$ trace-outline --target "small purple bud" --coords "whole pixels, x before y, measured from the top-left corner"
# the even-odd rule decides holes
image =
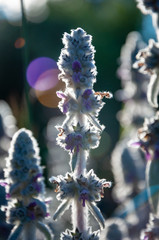
[[[151,160],[151,155],[149,151],[147,150],[149,149],[145,149],[146,153],[146,158],[147,160]]]
[[[81,201],[82,199],[82,206],[85,207],[85,201],[87,200],[88,202],[89,198],[88,195],[88,191],[84,189],[84,190],[81,191],[79,200]]]
[[[33,220],[35,220],[35,214],[33,212],[29,211],[29,215],[28,213],[30,219]]]
[[[34,185],[35,190],[39,193],[41,192],[41,184],[40,184],[37,182],[35,182]]]
[[[5,182],[0,182],[0,186],[1,186],[5,187],[9,184]]]
[[[38,205],[37,204],[36,202],[31,202],[28,206],[28,208],[33,208]]]
[[[63,104],[63,113],[66,114],[69,110],[69,102],[67,102]]]
[[[6,199],[10,199],[11,198],[11,194],[7,193],[6,195]]]
[[[154,240],[154,237],[153,232],[145,232],[145,235],[144,240]]]
[[[131,147],[138,148],[141,146],[141,142],[139,141],[137,142],[129,141],[128,145]]]
[[[59,91],[56,92],[57,97],[61,98],[62,99],[67,99],[67,97],[63,92]]]
[[[145,235],[144,240],[148,240],[148,236],[146,236]]]
[[[93,94],[93,93],[92,89],[86,89],[82,95],[82,96],[84,99],[88,99],[91,94]]]
[[[74,72],[72,77],[74,82],[79,83],[80,81],[81,73],[79,72]]]
[[[72,64],[72,70],[77,73],[80,72],[82,67],[81,64],[78,60],[75,60]]]
[[[39,173],[34,177],[33,176],[33,181],[36,182],[39,177],[42,177],[42,175],[43,174]]]
[[[47,217],[50,217],[50,214],[48,213],[47,212],[45,216]]]

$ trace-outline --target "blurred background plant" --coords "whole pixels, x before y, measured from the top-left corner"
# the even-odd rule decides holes
[[[129,32],[133,31],[140,30],[143,39],[146,43],[150,37],[155,39],[155,34],[152,27],[151,19],[148,15],[143,17],[140,12],[136,7],[136,2],[133,0],[40,0],[0,0],[0,20],[1,24],[0,33],[0,63],[1,67],[0,72],[0,98],[10,106],[12,113],[12,120],[8,121],[3,117],[5,110],[0,113],[2,121],[2,131],[9,144],[13,131],[8,138],[6,131],[11,126],[16,125],[16,128],[26,127],[32,130],[39,144],[42,159],[41,164],[45,166],[44,173],[48,194],[51,186],[48,182],[48,178],[53,175],[63,174],[67,171],[68,156],[60,147],[56,145],[56,138],[57,132],[54,126],[63,122],[63,116],[57,107],[59,99],[56,96],[55,91],[64,89],[62,83],[57,81],[58,69],[56,63],[62,47],[61,37],[63,33],[79,27],[83,28],[93,36],[93,44],[96,50],[95,59],[98,71],[97,82],[94,86],[94,90],[105,91],[109,89],[113,94],[123,86],[116,73],[118,66],[123,61],[119,59],[121,47],[125,42]],[[113,150],[123,130],[123,124],[120,124],[116,118],[116,114],[123,106],[121,102],[113,99],[102,110],[99,119],[102,125],[106,125],[106,130],[103,132],[100,145],[97,149],[91,150],[91,160],[88,167],[96,169],[96,174],[101,178],[106,178],[113,181],[119,181],[115,179],[115,174],[112,169],[111,156]],[[110,189],[105,191],[105,198],[98,204],[105,218],[110,218],[121,203],[117,199],[113,197]],[[58,232],[70,227],[67,215],[62,220],[60,225],[55,223],[54,228]],[[1,173],[4,166],[4,159],[7,154],[6,147],[0,157],[1,161]],[[58,204],[55,198],[51,213],[55,210]],[[132,122],[128,122],[126,118],[127,126],[132,125]],[[136,172],[132,172],[132,176],[136,177]],[[127,104],[128,109],[133,107]],[[133,199],[134,195],[128,195]]]

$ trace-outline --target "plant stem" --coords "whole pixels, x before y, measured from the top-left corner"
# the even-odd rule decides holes
[[[73,229],[75,232],[76,228],[80,231],[79,232],[85,233],[87,231],[88,225],[88,210],[87,206],[83,207],[80,201],[78,200],[80,199],[75,199],[72,205],[72,217]]]
[[[31,126],[31,119],[32,121],[31,112],[31,107],[29,97],[29,87],[26,80],[26,71],[28,64],[29,60],[28,62],[28,57],[27,46],[28,44],[26,31],[27,25],[27,21],[26,21],[24,5],[23,0],[20,0],[21,5],[22,21],[22,35],[25,41],[25,43],[22,54],[23,60],[23,74],[24,90],[26,103],[27,111],[28,120],[27,122],[27,126],[30,130]]]
[[[159,43],[159,14],[157,13],[153,13],[152,16],[152,20],[154,28],[155,28],[157,40]]]
[[[87,206],[83,207],[82,204],[79,199],[75,199],[72,207],[73,225],[74,230],[78,229],[80,232],[85,233],[87,229],[88,225],[88,210]],[[82,174],[84,176],[86,172],[86,165],[87,157],[87,153],[85,150],[81,149],[80,148],[78,155],[78,157],[76,169],[74,174],[75,178],[79,178]],[[86,118],[80,111],[77,118],[80,125],[81,126],[85,127],[86,119]]]
[[[23,234],[24,237],[23,240],[36,240],[36,227],[34,223],[33,222],[29,222],[24,225]]]

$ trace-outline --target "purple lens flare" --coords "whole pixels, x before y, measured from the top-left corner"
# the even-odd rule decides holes
[[[56,61],[50,58],[46,57],[41,57],[32,61],[29,65],[26,72],[26,77],[28,82],[31,87],[37,90],[41,91],[45,91],[50,89],[56,86],[58,82],[57,71],[58,71],[58,67]]]

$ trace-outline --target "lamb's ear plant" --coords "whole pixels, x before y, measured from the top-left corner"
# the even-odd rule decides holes
[[[149,74],[150,76],[150,81],[148,86],[147,95],[148,101],[152,107],[158,108],[158,100],[157,100],[159,93],[159,67],[158,63],[159,55],[159,1],[157,0],[149,0],[151,1],[143,0],[137,0],[138,6],[139,9],[145,14],[151,14],[153,22],[154,27],[156,32],[157,41],[156,41],[152,39],[149,40],[149,45],[145,48],[141,50],[140,50],[137,56],[138,61],[134,64],[134,67],[139,68],[142,73]]]
[[[112,218],[108,218],[110,219],[106,220],[105,225],[106,226],[104,230],[102,231],[101,236],[101,240],[130,240],[128,236],[129,234],[128,235],[128,230],[127,226],[125,222],[122,218],[114,217]]]
[[[91,229],[88,225],[88,210],[95,217],[101,228],[104,228],[104,219],[99,209],[96,205],[96,202],[101,200],[103,196],[105,187],[110,187],[112,184],[104,179],[99,179],[96,175],[93,170],[87,171],[86,166],[87,160],[89,157],[89,150],[98,146],[101,132],[105,128],[99,122],[97,118],[100,110],[104,105],[102,101],[102,97],[110,98],[111,94],[108,92],[95,92],[93,89],[93,85],[96,80],[97,73],[94,58],[94,48],[91,44],[92,37],[86,33],[83,29],[77,28],[76,30],[72,30],[71,34],[65,33],[63,37],[63,41],[64,47],[61,52],[58,63],[58,66],[61,72],[58,78],[66,83],[66,88],[64,92],[61,91],[57,92],[58,97],[62,99],[59,104],[59,107],[64,114],[66,114],[66,118],[61,126],[56,127],[60,131],[56,142],[70,154],[70,162],[71,172],[67,172],[65,176],[50,177],[50,182],[54,183],[57,186],[55,191],[58,193],[57,198],[61,203],[54,214],[53,219],[55,220],[60,216],[71,206],[72,214],[72,223],[73,227],[72,231],[68,230],[61,234],[61,239],[66,240],[76,239],[87,240],[89,239],[94,240],[99,239],[99,231],[92,233]]]
[[[159,165],[159,112],[157,112],[155,117],[153,117],[149,119],[145,119],[145,121],[143,127],[138,130],[138,136],[139,140],[135,142],[131,142],[131,145],[135,147],[140,147],[145,153],[147,159],[146,172],[146,179],[149,201],[151,209],[150,222],[147,228],[141,236],[141,239],[147,240],[151,240],[159,239],[159,202]]]
[[[6,187],[6,196],[8,200],[7,206],[2,206],[6,213],[7,222],[14,225],[12,230],[8,239],[11,240],[16,240],[20,239],[25,240],[36,240],[36,229],[39,229],[45,237],[44,239],[52,240],[52,234],[49,228],[43,221],[48,215],[46,202],[47,202],[44,198],[44,184],[42,176],[42,168],[40,165],[39,149],[37,143],[35,139],[32,135],[32,132],[23,128],[19,130],[14,134],[9,151],[9,155],[6,160],[6,169],[4,169],[5,179],[0,184]]]
[[[155,116],[149,119],[145,119],[143,127],[138,130],[138,136],[139,140],[130,144],[133,146],[140,147],[146,153],[146,157],[148,161],[146,167],[146,178],[147,186],[149,201],[151,208],[150,222],[146,229],[141,236],[141,239],[148,240],[153,240],[159,239],[159,177],[159,173],[158,175],[159,167],[159,112],[157,112]],[[159,56],[159,24],[158,20],[159,12],[159,0],[144,1],[146,0],[137,0],[138,6],[143,13],[146,14],[150,13],[152,17],[154,27],[155,27],[157,39],[157,42],[151,39],[149,41],[149,45],[144,49],[140,50],[137,56],[138,61],[133,65],[136,67],[143,73],[150,75],[150,80],[147,91],[147,95],[148,101],[152,107],[158,108],[159,83],[159,66],[158,62]]]

